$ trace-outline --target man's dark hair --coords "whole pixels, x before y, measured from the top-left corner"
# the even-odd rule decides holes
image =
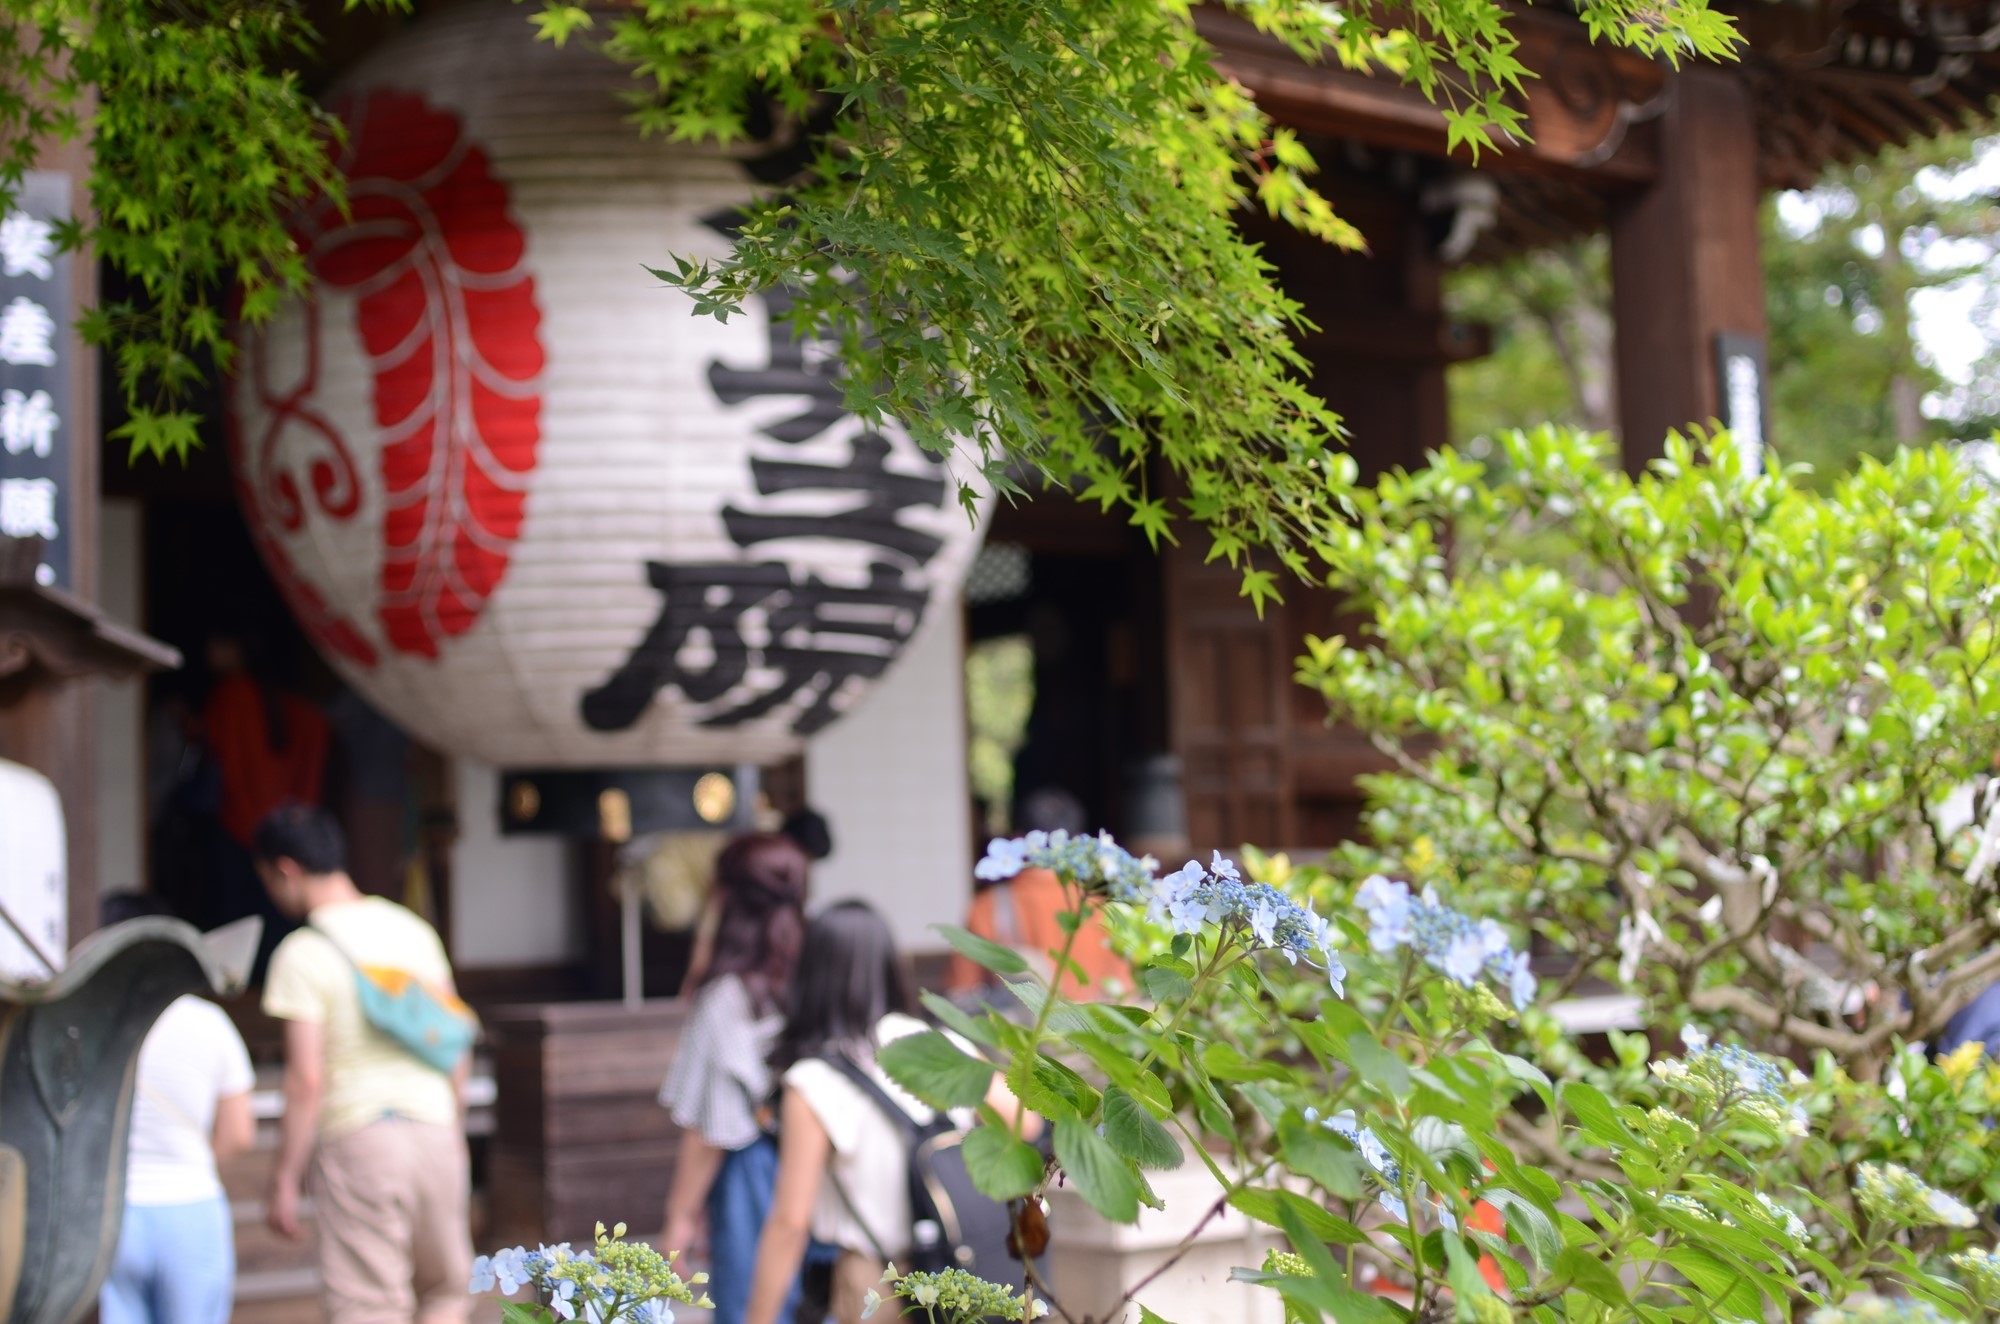
[[[252,854],[259,863],[274,864],[281,859],[290,859],[308,874],[319,875],[342,871],[346,867],[345,844],[341,830],[331,815],[319,807],[289,802],[272,811],[257,826],[252,837]]]
[[[801,807],[787,816],[780,827],[780,834],[796,843],[809,859],[815,861],[827,858],[832,852],[833,844],[829,826],[825,817],[811,807]]]
[[[108,927],[133,919],[158,916],[172,917],[173,911],[153,894],[134,891],[117,891],[101,895],[99,903],[99,921],[101,926]]]
[[[1041,786],[1030,791],[1022,800],[1019,827],[1025,831],[1065,831],[1073,836],[1084,833],[1088,829],[1087,812],[1078,798],[1066,789],[1056,786]]]

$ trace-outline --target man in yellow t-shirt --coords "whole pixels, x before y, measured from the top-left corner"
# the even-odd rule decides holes
[[[281,942],[272,956],[263,994],[263,1010],[285,1023],[285,1108],[281,1146],[268,1197],[267,1220],[282,1235],[297,1237],[300,1191],[310,1161],[320,1230],[319,1256],[329,1324],[460,1324],[470,1308],[469,1176],[460,1102],[469,1063],[463,1058],[451,1074],[435,1069],[364,1019],[356,986],[357,966],[401,971],[443,994],[453,989],[450,967],[438,935],[424,920],[398,904],[360,893],[346,872],[344,840],[331,817],[317,808],[287,804],[259,824],[252,842],[258,871],[279,910],[307,922]]]

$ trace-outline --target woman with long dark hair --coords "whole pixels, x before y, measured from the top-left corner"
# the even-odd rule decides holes
[[[904,1131],[861,1086],[828,1061],[841,1056],[861,1069],[920,1126],[930,1123],[932,1111],[892,1082],[874,1061],[879,1046],[927,1028],[912,1012],[911,980],[885,921],[863,901],[843,901],[812,920],[792,983],[790,1013],[773,1058],[782,1075],[779,1173],[758,1253],[745,1324],[778,1324],[790,1318],[789,1296],[809,1241],[838,1247],[823,1305],[834,1324],[856,1324],[865,1294],[881,1278],[885,1260],[908,1251],[912,1228]],[[985,1103],[1011,1119],[1021,1108],[997,1071]],[[1039,1133],[1040,1119],[1029,1113],[1022,1119],[1029,1139]]]
[[[728,844],[716,861],[712,903],[719,911],[707,952],[699,954],[690,1014],[660,1098],[683,1133],[666,1209],[664,1245],[685,1251],[701,1244],[704,1222],[716,1324],[739,1324],[779,1162],[766,1104],[773,1086],[768,1060],[782,1027],[793,974],[804,937],[808,858],[795,842],[778,835],[743,836]]]

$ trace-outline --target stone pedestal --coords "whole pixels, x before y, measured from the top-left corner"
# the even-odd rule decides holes
[[[1068,1187],[1051,1191],[1051,1274],[1054,1290],[1073,1317],[1130,1324],[1139,1317],[1135,1306],[1116,1313],[1114,1303],[1163,1264],[1221,1193],[1207,1169],[1191,1160],[1177,1172],[1147,1174],[1166,1206],[1164,1210],[1143,1209],[1136,1225],[1124,1226],[1105,1221]],[[1261,1266],[1266,1250],[1282,1245],[1281,1234],[1227,1207],[1201,1230],[1186,1254],[1137,1293],[1136,1300],[1173,1324],[1283,1324],[1282,1299],[1271,1290],[1229,1280],[1232,1268]]]

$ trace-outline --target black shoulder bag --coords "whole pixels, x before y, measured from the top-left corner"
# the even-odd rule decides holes
[[[954,1267],[1004,1285],[1017,1285],[1024,1275],[1007,1251],[1011,1215],[1006,1205],[980,1192],[971,1180],[961,1149],[965,1134],[942,1110],[928,1123],[920,1124],[882,1088],[872,1074],[844,1054],[832,1054],[823,1060],[858,1087],[899,1130],[908,1154],[907,1179],[912,1221],[902,1267],[931,1272]],[[851,1214],[861,1221],[845,1191],[839,1191]],[[863,1222],[863,1230],[884,1249],[888,1247]],[[1037,1264],[1038,1275],[1045,1275],[1045,1265]]]

